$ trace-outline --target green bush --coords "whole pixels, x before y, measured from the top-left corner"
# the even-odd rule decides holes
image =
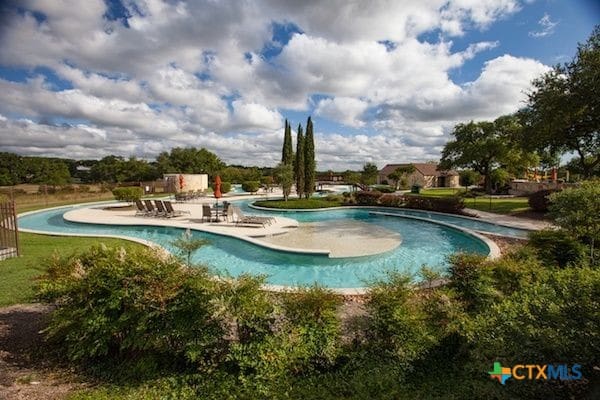
[[[57,302],[59,306],[54,312],[46,333],[49,340],[63,347],[69,360],[84,362],[109,358],[126,360],[163,354],[170,359],[191,362],[198,366],[211,364],[224,345],[222,324],[214,318],[210,301],[213,284],[205,270],[182,268],[177,259],[164,257],[145,249],[126,252],[123,248],[107,248],[101,245],[83,254],[62,258],[56,257],[48,263],[47,273],[40,282],[39,293],[41,298]]]
[[[143,195],[143,189],[140,187],[118,187],[111,190],[116,200],[120,201],[133,202],[137,200],[140,200]]]
[[[555,193],[550,196],[551,203],[550,208],[550,214],[557,225],[569,232],[580,241],[589,245],[589,255],[591,263],[594,265],[598,262],[597,254],[596,243],[600,241],[600,181],[595,180],[583,182],[579,187],[566,189],[558,193]]]
[[[337,309],[341,304],[341,297],[326,289],[318,287],[313,287],[288,294],[283,299],[283,308],[286,321],[284,331],[290,336],[298,336],[303,349],[296,357],[293,368],[296,372],[301,371],[305,373],[314,369],[322,369],[332,366],[341,352],[340,333],[340,324],[337,314]]]
[[[222,182],[220,188],[222,194],[230,193],[232,186],[230,182]],[[211,187],[213,190],[214,193],[215,187],[214,181],[211,185]]]
[[[260,182],[256,181],[246,181],[242,183],[242,189],[247,192],[254,193],[258,191],[260,187]]]
[[[355,194],[356,201],[358,205],[367,206],[374,206],[378,204],[378,200],[382,195],[382,193],[378,191],[360,191]]]
[[[335,202],[340,203],[344,200],[344,196],[339,194],[329,194],[323,199],[329,202]]]
[[[383,185],[376,185],[373,187],[374,189],[375,190],[385,194],[388,193],[393,193],[396,191],[395,188],[386,184],[381,184]]]
[[[563,230],[552,230],[548,229],[529,233],[529,245],[534,248],[539,258],[547,265],[557,265],[564,268],[570,264],[577,264],[584,260],[586,255],[586,249],[584,245],[579,242],[567,232]]]
[[[549,207],[550,203],[550,199],[549,196],[554,193],[558,191],[555,189],[545,189],[533,193],[529,196],[528,201],[529,207],[535,211],[544,213],[548,212]]]
[[[449,287],[455,291],[459,300],[463,302],[468,310],[478,310],[484,308],[496,299],[496,295],[490,270],[490,266],[486,262],[486,257],[473,254],[456,254],[449,257],[450,265],[449,269],[450,277]]]

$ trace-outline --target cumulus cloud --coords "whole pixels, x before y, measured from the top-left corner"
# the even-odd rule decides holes
[[[497,41],[475,42],[458,51],[451,40],[473,29],[487,29],[494,21],[520,11],[518,0],[409,0],[400,2],[348,0],[334,0],[326,4],[313,0],[302,2],[290,0],[243,2],[132,0],[122,2],[129,17],[109,20],[104,0],[89,0],[83,8],[78,0],[27,0],[8,10],[1,30],[0,65],[29,71],[29,78],[19,83],[0,78],[0,149],[27,154],[97,158],[110,153],[151,157],[174,146],[205,146],[229,162],[241,164],[275,165],[280,149],[285,112],[296,111],[336,123],[325,132],[316,124],[318,168],[359,168],[365,161],[390,162],[436,159],[454,124],[462,120],[491,118],[518,109],[532,78],[548,68],[534,60],[506,55],[488,60],[475,80],[459,85],[450,78],[452,70],[459,69],[476,56],[500,45]],[[301,31],[283,39],[273,37],[273,23],[294,24]],[[541,32],[552,31],[556,24],[546,15],[540,20]],[[438,32],[440,38],[434,43],[420,39],[421,33]],[[276,52],[267,56],[264,50],[276,41]],[[46,70],[70,84],[62,87]]]
[[[362,115],[368,108],[368,103],[359,99],[344,97],[337,97],[332,99],[324,99],[320,100],[315,109],[315,114],[321,116],[325,117],[351,127],[361,127],[365,125],[365,122],[361,119]]]

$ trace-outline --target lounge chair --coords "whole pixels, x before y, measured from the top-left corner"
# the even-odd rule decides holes
[[[189,211],[175,210],[172,205],[171,201],[166,200],[162,202],[164,206],[167,214],[167,217],[176,217],[180,216],[184,214],[190,214],[190,212]]]
[[[135,215],[138,216],[147,216],[150,214],[149,212],[144,205],[141,200],[136,200],[135,202],[137,210]]]
[[[148,212],[148,216],[158,216],[158,211],[154,206],[150,200],[143,200],[143,201]]]
[[[162,201],[160,200],[154,200],[157,210],[157,216],[168,218],[170,217]]]
[[[240,209],[234,206],[229,206],[235,219],[236,225],[260,225],[264,227],[268,224],[269,226],[275,219],[272,217],[250,216],[244,215]]]

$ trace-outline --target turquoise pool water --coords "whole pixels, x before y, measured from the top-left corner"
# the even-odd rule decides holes
[[[476,238],[456,230],[432,223],[408,219],[371,215],[367,209],[346,209],[320,212],[285,214],[302,222],[336,219],[349,219],[377,225],[400,234],[402,238],[402,244],[394,250],[375,256],[331,259],[327,257],[287,253],[268,249],[237,239],[195,231],[194,236],[208,239],[211,243],[195,253],[194,262],[208,265],[216,274],[234,276],[246,273],[267,275],[267,283],[275,285],[296,286],[317,283],[330,288],[355,288],[362,287],[371,280],[385,277],[387,271],[397,271],[415,275],[423,264],[443,272],[447,266],[446,257],[458,251],[488,254],[488,248],[483,242]],[[151,241],[170,250],[174,250],[170,243],[182,233],[182,229],[157,227],[92,225],[67,222],[61,216],[72,207],[67,207],[27,215],[19,218],[19,227],[39,231],[84,234],[122,235]],[[238,204],[247,209],[247,201]]]
[[[526,238],[529,231],[521,229],[504,226],[469,218],[438,213],[433,213],[424,211],[389,208],[373,207],[370,211],[387,213],[402,216],[411,216],[443,222],[452,225],[476,231],[512,237],[522,238]],[[269,214],[278,214],[293,218],[301,222],[311,222],[342,218],[346,218],[359,211],[351,208],[347,209],[342,208],[320,211],[268,211]],[[248,207],[255,200],[245,200],[238,203],[244,211],[254,213],[261,213],[265,211]]]

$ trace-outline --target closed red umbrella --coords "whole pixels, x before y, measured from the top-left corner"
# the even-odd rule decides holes
[[[220,176],[217,175],[215,179],[214,197],[218,200],[218,199],[222,197],[221,188],[221,180]]]
[[[185,184],[183,175],[180,174],[178,178],[179,178],[179,185],[180,191],[183,191],[184,185]]]
[[[214,196],[217,200],[216,204],[217,216],[217,222],[219,221],[218,208],[218,199],[222,197],[221,188],[221,179],[219,175],[217,175],[215,179]]]

